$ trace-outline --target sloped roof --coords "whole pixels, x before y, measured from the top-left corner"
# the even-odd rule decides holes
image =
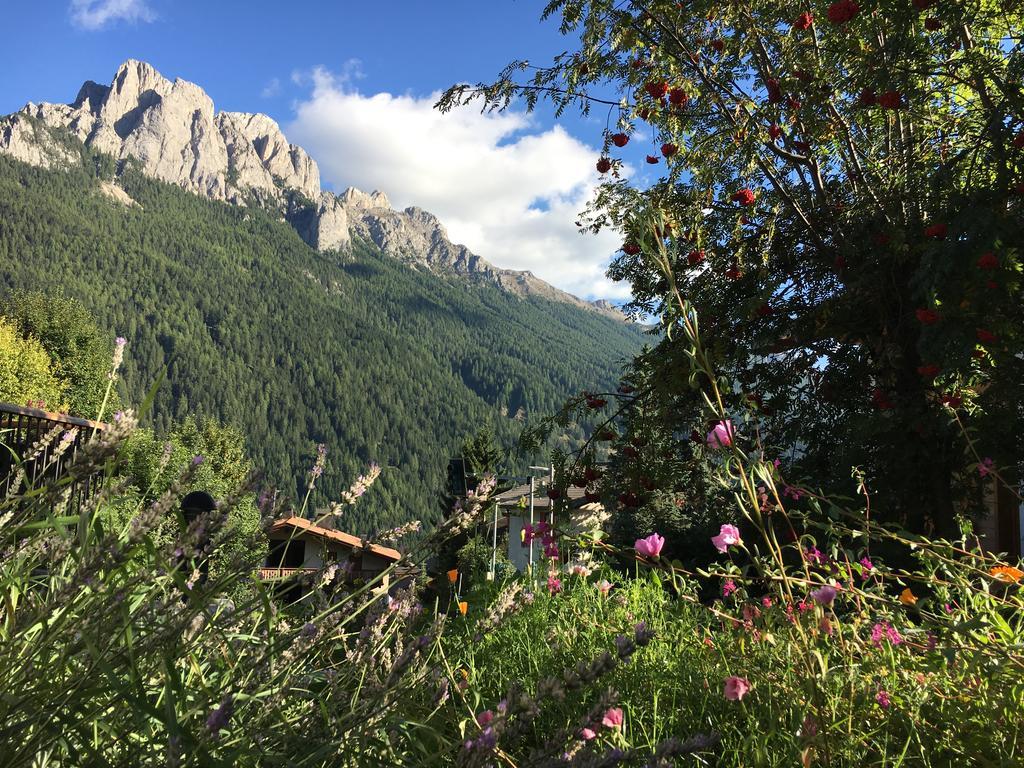
[[[353,549],[360,548],[379,556],[397,562],[402,556],[400,552],[391,548],[366,542],[360,538],[344,532],[321,527],[306,519],[294,516],[274,521],[270,533],[276,533],[288,528],[297,529],[305,533],[345,545]]]
[[[522,497],[529,501],[530,488],[528,484],[522,484],[500,494],[495,497],[499,505],[503,507],[515,506]],[[534,488],[534,510],[543,510],[551,506],[551,501],[547,495],[547,483],[542,486],[539,482]],[[584,501],[585,490],[571,485],[566,491],[566,498],[573,507],[577,506]]]

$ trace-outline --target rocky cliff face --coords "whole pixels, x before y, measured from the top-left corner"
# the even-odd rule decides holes
[[[345,250],[355,236],[372,242],[388,255],[434,270],[487,280],[519,295],[537,295],[620,317],[618,310],[604,302],[592,304],[565,293],[528,273],[498,269],[460,244],[452,243],[438,218],[414,206],[397,212],[382,192],[368,194],[350,187],[342,196],[321,190],[318,165],[300,147],[289,144],[276,122],[262,114],[216,112],[211,98],[198,86],[180,79],[171,82],[144,61],[128,60],[118,70],[109,86],[87,81],[72,104],[29,103],[17,113],[0,119],[0,151],[33,165],[57,168],[79,161],[73,142],[66,141],[69,134],[93,149],[122,160],[135,159],[147,175],[219,201],[245,205],[251,199],[290,210],[288,218],[305,240],[320,250]]]
[[[86,81],[73,104],[29,104],[0,124],[0,150],[27,162],[54,168],[67,161],[68,150],[52,140],[34,141],[45,133],[39,126],[66,130],[89,147],[120,159],[135,158],[146,174],[216,200],[242,203],[247,192],[268,199],[280,199],[282,189],[293,188],[314,199],[320,194],[318,166],[301,148],[288,144],[278,126],[267,116],[215,111],[212,99],[199,86],[180,79],[171,82],[145,62],[128,60],[118,70],[109,86]]]

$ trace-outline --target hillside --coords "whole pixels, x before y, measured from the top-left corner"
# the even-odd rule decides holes
[[[330,461],[318,500],[334,496],[371,459],[387,467],[378,488],[346,525],[363,530],[416,518],[434,519],[447,458],[461,437],[488,423],[509,446],[526,418],[554,410],[572,391],[610,386],[622,361],[637,351],[643,339],[637,328],[574,304],[508,292],[495,284],[419,267],[383,254],[374,244],[356,238],[346,252],[313,250],[278,212],[218,202],[146,176],[127,163],[113,187],[114,160],[85,149],[74,137],[50,133],[73,157],[61,170],[45,169],[0,156],[0,290],[62,290],[86,303],[102,325],[131,340],[124,378],[130,400],[137,401],[166,364],[169,376],[157,399],[153,421],[161,430],[190,414],[213,416],[243,428],[257,464],[281,487],[298,493],[318,442],[329,445]]]

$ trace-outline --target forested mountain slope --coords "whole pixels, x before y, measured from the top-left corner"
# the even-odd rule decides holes
[[[330,461],[316,501],[334,497],[368,461],[387,467],[373,495],[345,525],[362,531],[415,518],[434,519],[448,455],[465,435],[488,423],[508,446],[521,428],[521,419],[555,410],[572,391],[609,387],[623,361],[637,351],[644,337],[636,327],[569,304],[510,294],[493,285],[408,266],[361,242],[345,253],[314,251],[284,220],[257,207],[238,207],[206,199],[128,169],[117,182],[138,205],[118,202],[101,192],[101,183],[113,175],[110,160],[81,149],[83,162],[64,170],[43,170],[0,156],[0,291],[60,290],[85,302],[104,326],[130,340],[124,378],[129,402],[138,401],[166,364],[169,375],[156,400],[154,424],[160,430],[190,414],[215,417],[243,429],[256,462],[281,488],[298,493],[318,442],[328,444]]]

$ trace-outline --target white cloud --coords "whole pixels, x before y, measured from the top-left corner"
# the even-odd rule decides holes
[[[71,22],[75,25],[88,30],[98,30],[112,22],[121,20],[132,22],[153,22],[157,16],[145,0],[71,0],[69,11]]]
[[[628,287],[610,282],[604,275],[606,264],[622,240],[615,232],[581,236],[574,223],[600,180],[595,167],[598,151],[568,134],[560,125],[541,130],[526,113],[481,114],[477,108],[458,109],[444,115],[433,109],[438,93],[423,97],[382,93],[367,96],[346,86],[353,74],[334,75],[321,67],[296,80],[313,84],[310,96],[296,103],[296,117],[286,130],[290,141],[306,148],[320,165],[322,177],[339,192],[348,186],[385,192],[397,209],[414,204],[439,216],[452,238],[501,268],[526,269],[560,288],[585,297],[627,298]]]
[[[261,92],[261,98],[267,99],[268,98],[272,98],[278,95],[281,90],[281,84],[279,78],[274,77],[265,85]]]

